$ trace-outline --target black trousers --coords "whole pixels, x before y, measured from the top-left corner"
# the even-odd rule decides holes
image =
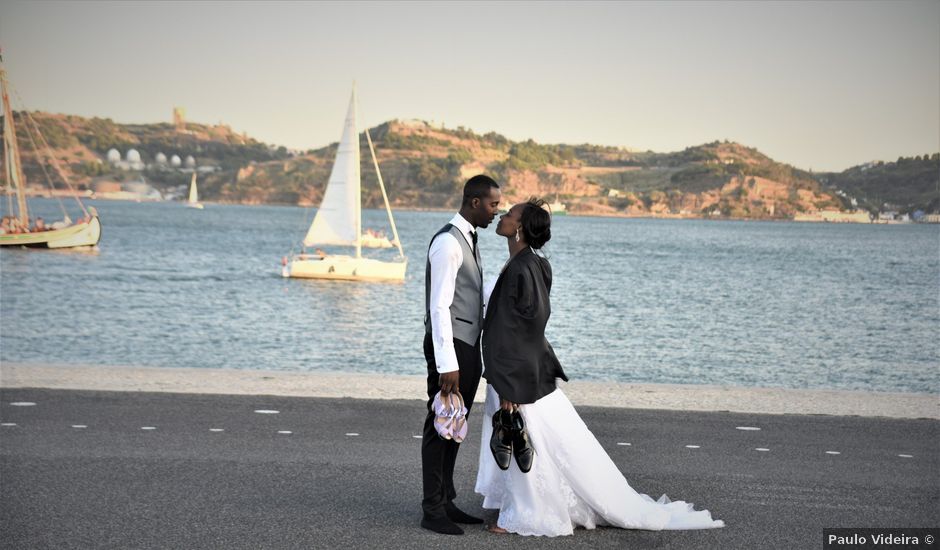
[[[445,516],[445,506],[449,505],[456,497],[453,479],[454,468],[459,447],[459,443],[441,438],[433,426],[435,417],[432,407],[433,398],[440,391],[439,376],[437,371],[431,334],[426,333],[424,341],[424,352],[428,368],[427,389],[429,398],[427,406],[428,410],[423,429],[422,454],[423,497],[422,508],[426,518],[441,518]],[[480,382],[482,367],[479,338],[473,347],[455,338],[454,343],[459,370],[459,389],[469,413],[472,406],[472,401]]]

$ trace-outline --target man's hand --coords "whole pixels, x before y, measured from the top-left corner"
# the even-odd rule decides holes
[[[439,385],[440,383],[442,397],[445,397],[453,392],[459,392],[459,370],[445,373],[439,374]]]
[[[513,412],[519,409],[519,405],[517,404],[501,398],[500,401],[500,406],[502,410],[509,412]]]

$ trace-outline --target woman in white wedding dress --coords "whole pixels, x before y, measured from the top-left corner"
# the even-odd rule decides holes
[[[713,519],[707,510],[696,511],[690,503],[669,500],[665,495],[657,501],[633,489],[579,416],[563,392],[555,384],[556,378],[567,379],[543,333],[550,313],[551,266],[545,258],[535,253],[551,238],[551,218],[541,200],[533,199],[515,206],[500,218],[496,233],[507,238],[510,257],[498,279],[487,290],[482,349],[487,386],[476,491],[484,496],[483,508],[500,510],[497,524],[490,531],[545,536],[571,535],[577,526],[593,529],[597,525],[649,530],[701,529],[723,527],[723,521]],[[490,448],[494,414],[501,409],[521,415],[535,456],[528,474],[519,469],[520,461],[512,460],[507,471],[500,470]]]

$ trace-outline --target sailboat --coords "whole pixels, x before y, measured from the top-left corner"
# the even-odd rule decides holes
[[[361,202],[360,145],[356,121],[357,100],[355,84],[350,99],[342,135],[321,204],[303,240],[303,252],[282,259],[282,277],[368,281],[404,281],[407,262],[400,241],[368,128],[365,133],[394,238],[392,242],[399,249],[397,261],[384,261],[362,256],[363,240]],[[307,254],[307,247],[332,246],[354,247],[354,255],[327,254],[317,249],[315,254]]]
[[[192,176],[188,200],[186,204],[187,207],[197,209],[204,209],[204,205],[198,201],[198,193],[196,180],[197,178],[196,172],[194,171]]]
[[[567,215],[567,210],[565,204],[559,201],[557,193],[554,202],[550,203],[549,206],[550,212],[553,216],[558,215]]]
[[[83,215],[77,223],[73,223],[62,205],[63,220],[52,224],[48,228],[39,226],[39,218],[35,219],[35,224],[31,229],[28,203],[26,199],[26,180],[23,172],[5,70],[0,56],[0,91],[2,95],[2,113],[3,169],[9,217],[4,216],[4,223],[0,233],[0,246],[17,246],[54,249],[65,248],[90,248],[96,246],[100,239],[101,227],[96,210],[92,207],[86,208],[69,182],[39,130],[39,126],[24,108],[21,120],[38,156],[40,144],[44,146],[44,152],[57,173],[70,189],[80,208]]]

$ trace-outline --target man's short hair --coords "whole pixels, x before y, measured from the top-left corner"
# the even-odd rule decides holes
[[[488,176],[480,174],[474,176],[467,180],[464,187],[462,204],[466,206],[475,198],[483,199],[489,196],[491,188],[499,188],[497,182]]]

